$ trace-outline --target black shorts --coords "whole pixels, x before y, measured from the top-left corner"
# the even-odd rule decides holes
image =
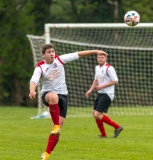
[[[102,113],[105,112],[103,113],[107,113],[108,110],[111,103],[111,99],[110,98],[107,94],[103,93],[103,94],[98,93],[96,100],[95,99],[94,110],[95,110]]]
[[[64,95],[58,94],[59,100],[58,104],[60,112],[60,116],[66,118],[68,105],[68,99],[67,95]],[[45,97],[48,92],[45,92],[42,96],[42,101],[44,105],[48,106],[49,104],[46,102]]]

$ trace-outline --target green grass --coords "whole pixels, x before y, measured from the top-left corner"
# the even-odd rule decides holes
[[[120,107],[116,107],[114,106],[109,108],[109,115],[122,116],[136,116],[140,115],[138,116],[149,115],[153,115],[153,107],[151,106],[134,106]],[[93,107],[69,107],[68,112],[68,116],[66,116],[70,118],[75,117],[90,117],[92,116],[91,112],[92,112]]]
[[[153,160],[153,116],[117,116],[111,115],[111,118],[120,123],[125,128],[118,138],[112,138],[114,129],[110,126],[106,126],[107,133],[108,137],[107,139],[101,139],[96,136],[100,133],[99,132],[92,117],[78,118],[67,118],[63,127],[61,134],[60,140],[50,158],[56,160],[73,160],[71,159],[80,160],[143,160]],[[29,118],[37,113],[37,109],[32,108],[10,107],[0,107],[0,160],[39,160],[41,153],[45,150],[47,142],[48,137],[51,130],[51,119],[36,119],[32,120]]]

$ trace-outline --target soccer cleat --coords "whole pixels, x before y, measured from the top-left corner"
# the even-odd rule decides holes
[[[55,125],[52,131],[51,130],[51,134],[59,134],[60,132],[60,126],[59,125]]]
[[[49,160],[49,157],[51,155],[46,152],[42,154],[41,157],[42,160]]]
[[[121,125],[119,128],[114,131],[114,138],[116,138],[120,133],[123,129],[123,127]]]
[[[107,138],[107,136],[98,135],[99,138]]]

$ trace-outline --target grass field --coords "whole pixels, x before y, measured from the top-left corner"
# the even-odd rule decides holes
[[[118,160],[153,160],[153,116],[117,116],[111,115],[111,118],[118,122],[120,122],[124,128],[123,132],[122,132],[118,138],[112,138],[114,129],[106,125],[106,127],[108,138],[106,139],[101,139],[96,136],[100,133],[96,127],[93,117],[77,118],[67,118],[63,127],[61,134],[60,140],[50,158],[52,160]],[[37,109],[33,108],[9,107],[0,107],[0,160],[39,160],[42,153],[45,150],[47,141],[51,128],[51,119],[36,119],[32,120],[29,118],[37,113]]]

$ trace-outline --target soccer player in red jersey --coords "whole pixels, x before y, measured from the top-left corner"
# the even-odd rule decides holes
[[[107,54],[103,51],[97,50],[89,50],[72,53],[61,55],[60,56],[56,55],[55,54],[54,44],[47,44],[42,47],[42,52],[43,60],[38,63],[31,78],[29,90],[30,90],[29,97],[32,99],[36,97],[36,87],[40,79],[42,86],[41,95],[43,103],[47,106],[49,107],[49,111],[52,119],[53,125],[52,130],[49,136],[47,145],[46,150],[41,156],[42,160],[48,160],[51,153],[55,147],[59,140],[60,134],[61,129],[64,123],[66,117],[67,111],[68,102],[67,97],[68,92],[65,80],[65,75],[64,64],[78,59],[82,57],[94,54]]]
[[[111,103],[114,98],[114,90],[115,86],[118,82],[118,78],[115,71],[114,67],[107,63],[107,56],[109,56],[105,53],[106,54],[102,54],[104,53],[97,55],[97,60],[98,64],[95,68],[95,77],[93,82],[90,88],[85,94],[85,95],[87,99],[95,88],[98,91],[97,98],[96,98],[93,110],[93,115],[98,128],[101,134],[101,135],[98,136],[101,138],[107,138],[106,132],[104,127],[104,123],[105,123],[111,126],[115,129],[113,138],[114,137],[115,139],[120,133],[123,129],[124,128],[115,122],[105,114],[108,110]]]

